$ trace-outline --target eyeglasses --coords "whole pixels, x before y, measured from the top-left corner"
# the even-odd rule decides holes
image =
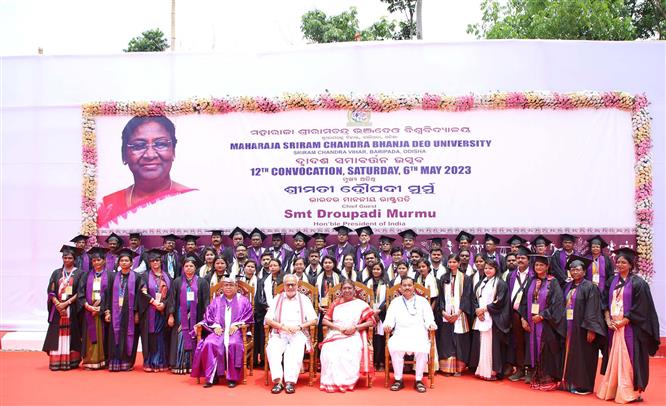
[[[297,285],[294,283],[285,283],[285,286],[288,287],[294,287]]]
[[[147,152],[148,148],[152,147],[157,153],[162,153],[168,151],[172,144],[171,140],[162,139],[158,139],[152,143],[148,143],[143,141],[139,141],[126,145],[132,153],[139,155],[145,154]]]

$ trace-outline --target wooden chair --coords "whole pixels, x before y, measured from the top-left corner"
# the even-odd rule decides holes
[[[373,290],[362,283],[354,280],[355,290],[355,297],[364,301],[372,308],[374,304],[374,294]],[[329,289],[328,293],[329,303],[333,303],[337,299],[341,297],[341,291],[342,283],[341,283]],[[368,344],[369,348],[372,348],[372,342],[374,331],[374,327],[370,326],[367,333]],[[368,388],[372,387],[372,378],[370,373],[366,373],[366,384]],[[323,326],[323,337],[326,337],[328,332],[328,327]],[[372,358],[369,362],[373,362]]]
[[[252,329],[252,325],[244,324],[240,326],[240,327],[243,338],[244,352],[244,360],[242,368],[242,384],[247,384],[247,370],[249,364],[249,375],[253,377],[253,372],[254,338],[250,332],[248,335],[248,328]],[[241,281],[237,281],[238,292],[249,299],[254,311],[254,294],[255,288],[246,282]],[[219,282],[210,289],[210,299],[211,303],[215,297],[223,294],[222,290],[223,282]],[[202,332],[203,328],[199,323],[195,328],[197,336],[197,343],[202,340]],[[199,383],[201,379],[197,378],[197,383]]]
[[[434,331],[428,331],[430,346],[429,361],[427,365],[427,369],[430,388],[434,388],[435,364],[435,348],[436,344]],[[386,342],[385,349],[385,387],[389,387],[391,365],[388,344],[391,333],[385,335]],[[402,296],[399,290],[400,285],[396,285],[391,287],[387,288],[386,297],[386,303],[387,309],[392,299]],[[430,302],[430,290],[423,285],[414,283],[414,293],[425,298]],[[414,365],[416,361],[405,359],[405,365]]]
[[[310,344],[313,350],[309,353],[304,354],[308,363],[308,386],[312,386],[315,379],[315,354],[317,331],[316,325],[310,327]],[[307,296],[312,302],[315,312],[318,310],[318,295],[316,287],[306,282],[300,281],[298,283],[298,292]],[[270,338],[270,328],[266,323],[264,326],[265,335],[264,354],[265,361],[264,365],[265,381],[265,385],[268,386],[270,381],[268,370],[269,366],[266,349]],[[284,288],[284,284],[280,284],[275,287],[274,297],[283,292]]]

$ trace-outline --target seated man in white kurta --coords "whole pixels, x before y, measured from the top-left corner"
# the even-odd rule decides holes
[[[395,381],[390,389],[395,392],[405,387],[402,379],[404,363],[404,355],[409,354],[414,354],[415,364],[415,389],[422,393],[426,391],[426,387],[422,381],[430,350],[430,344],[427,330],[436,330],[436,326],[432,309],[427,298],[416,295],[414,291],[414,280],[406,276],[401,282],[400,289],[402,296],[394,298],[390,304],[383,324],[386,332],[393,332],[387,344],[391,357]]]
[[[297,290],[298,278],[293,274],[289,274],[284,277],[284,291],[275,297],[265,316],[265,323],[272,328],[266,351],[272,378],[274,385],[271,391],[275,395],[284,389],[289,394],[294,393],[303,360],[304,350],[310,342],[307,335],[309,328],[317,323],[318,319],[311,300]]]

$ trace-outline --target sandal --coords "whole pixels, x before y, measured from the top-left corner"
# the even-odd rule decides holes
[[[291,394],[295,393],[295,388],[294,383],[288,382],[286,384],[285,391],[287,394]]]
[[[404,388],[404,382],[401,380],[396,380],[390,388],[391,391],[398,391]]]
[[[273,387],[271,390],[271,393],[274,394],[279,394],[284,389],[284,385],[280,382],[277,382]]]
[[[422,381],[416,381],[414,385],[415,388],[417,392],[422,393],[426,392],[427,389],[425,385],[424,385]]]

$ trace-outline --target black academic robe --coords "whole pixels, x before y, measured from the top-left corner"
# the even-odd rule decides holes
[[[62,298],[58,295],[59,281],[62,276],[63,269],[60,268],[53,271],[50,277],[47,289],[48,296],[47,301],[48,326],[46,335],[42,350],[46,352],[57,350],[60,337],[60,314],[51,300],[54,295],[60,302]],[[70,351],[74,351],[81,352],[81,308],[76,300],[69,306],[70,330]],[[76,294],[80,290],[81,277],[85,273],[75,267],[71,274],[72,282],[72,294]],[[70,295],[66,300],[70,298]]]
[[[454,333],[454,323],[448,323],[443,320],[442,313],[446,308],[446,304],[444,290],[447,284],[451,283],[451,272],[447,271],[441,278],[439,282],[439,294],[435,308],[435,320],[438,327],[436,334],[436,340],[438,355],[440,360],[446,359],[454,356],[459,360],[468,365],[471,347],[471,336],[469,331],[465,333],[461,334]],[[456,277],[464,277],[463,288],[460,300],[460,309],[467,317],[470,328],[473,321],[472,290],[472,279],[461,271],[458,271]]]
[[[533,361],[540,373],[541,377],[549,376],[557,381],[561,378],[562,368],[562,352],[564,339],[566,332],[566,324],[563,294],[557,279],[548,276],[542,283],[548,283],[545,306],[538,312],[544,319],[542,325],[540,358]],[[530,287],[536,283],[537,277],[532,277],[529,282],[521,300],[520,311],[521,316],[525,321],[532,318],[531,311],[532,297],[528,294]],[[537,340],[536,325],[526,337],[525,360],[525,365],[531,368],[532,362],[531,345],[533,345],[536,353]]]
[[[491,255],[494,255],[494,259],[499,265],[500,269],[499,274],[503,274],[506,269],[506,260],[504,256],[498,251],[497,250]],[[490,254],[484,250],[483,249],[481,253],[485,260],[490,258],[491,254]]]
[[[150,272],[152,271],[148,270],[141,275],[140,289],[141,293],[138,303],[140,333],[142,345],[142,352],[145,358],[148,354],[153,353],[157,347],[157,334],[150,334],[150,323],[149,310],[152,306],[149,301],[153,298],[149,293],[148,288],[148,280]],[[170,330],[166,322],[167,317],[168,293],[166,297],[161,298],[161,302],[166,305],[162,314],[164,318],[164,327],[162,331],[166,348],[169,348]],[[162,275],[168,278],[167,274],[163,273]]]
[[[356,247],[347,242],[341,249],[338,244],[334,244],[327,247],[326,248],[328,255],[336,259],[338,263],[338,267],[341,267],[343,258],[348,254],[355,255],[356,251]],[[320,259],[323,260],[323,257]]]
[[[649,379],[649,356],[654,356],[660,345],[659,321],[649,285],[639,276],[630,274],[627,283],[631,283],[632,293],[631,298],[632,302],[629,310],[625,307],[624,314],[630,321],[629,325],[633,330],[633,358],[634,390],[646,389]],[[610,277],[602,298],[602,306],[606,311],[608,308],[611,283],[615,277]],[[601,374],[605,374],[608,359],[607,353],[602,362]],[[610,352],[612,342],[609,335],[608,352]],[[618,285],[624,283],[620,281]]]
[[[583,279],[575,291],[575,300],[573,304],[573,319],[566,322],[567,332],[563,356],[565,360],[565,375],[563,379],[570,385],[579,390],[592,391],[594,387],[599,351],[605,349],[606,339],[606,325],[602,316],[601,303],[601,296],[596,286],[588,280]],[[566,308],[569,309],[566,294],[574,288],[573,282],[569,282],[565,287],[565,294],[564,299]],[[588,331],[593,331],[596,336],[592,343],[588,343],[586,338]]]
[[[121,310],[120,325],[118,340],[116,344],[112,321],[109,326],[109,331],[107,335],[107,348],[109,349],[108,358],[128,362],[132,365],[135,363],[138,343],[140,332],[140,326],[135,323],[134,330],[134,337],[132,350],[130,356],[127,355],[126,346],[126,338],[128,335],[128,325],[135,322],[135,314],[138,314],[140,295],[141,278],[139,274],[135,274],[134,299],[134,314],[129,314],[129,300],[124,300]],[[104,313],[109,310],[113,319],[113,294],[115,278],[123,277],[121,272],[110,272],[107,290],[101,312]],[[125,298],[130,297],[127,292]],[[127,290],[132,289],[128,285]]]
[[[567,283],[567,272],[565,268],[566,264],[566,259],[568,256],[564,251],[560,249],[555,251],[552,255],[550,259],[549,270],[552,275],[556,278],[560,285],[561,291]],[[576,254],[575,251],[571,254]]]
[[[495,296],[493,302],[487,305],[487,309],[492,321],[492,369],[501,377],[502,370],[506,359],[508,340],[511,324],[511,309],[507,283],[497,275],[494,282],[496,286]],[[474,370],[478,365],[480,357],[480,332],[476,330],[472,330],[472,344],[470,358],[470,370]],[[474,289],[472,296],[472,306],[474,311],[480,307],[476,293],[483,281],[480,281]],[[490,288],[487,285],[485,289]]]
[[[169,316],[173,315],[175,323],[171,330],[169,354],[169,363],[172,368],[176,367],[176,362],[178,355],[178,335],[180,328],[179,318],[180,306],[180,301],[181,295],[186,295],[186,292],[181,289],[184,275],[173,280],[169,291],[166,312],[168,321]],[[209,285],[205,278],[197,277],[197,303],[195,319],[197,323],[204,319],[205,312],[210,300],[210,296]]]
[[[174,279],[180,276],[181,274],[182,267],[180,255],[174,250],[172,252],[174,257],[173,270],[174,273],[173,278],[168,272],[168,265],[167,261],[170,253],[168,253],[162,256],[162,271]]]
[[[81,311],[80,315],[81,319],[82,343],[82,357],[84,357],[87,352],[87,326],[85,304],[87,303],[87,281],[90,273],[96,273],[92,270],[82,274],[80,280],[77,301]],[[108,291],[108,284],[107,289],[101,292],[100,311],[99,317],[101,318],[102,326],[102,331],[103,337],[98,337],[98,342],[103,343],[104,353],[108,358],[108,341],[106,338],[109,331],[109,323],[105,322],[103,309]],[[107,283],[111,280],[110,276],[113,272],[108,270],[104,270],[107,276]],[[89,305],[93,305],[93,303],[88,303]]]

